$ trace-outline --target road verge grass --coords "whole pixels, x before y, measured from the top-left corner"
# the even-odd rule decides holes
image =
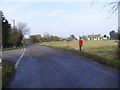
[[[8,84],[9,84],[12,79],[12,77],[14,73],[15,69],[14,71],[14,65],[10,62],[6,60],[2,60],[2,88],[6,88]]]
[[[46,46],[53,48],[62,50],[71,52],[76,54],[85,56],[91,58],[93,59],[91,60],[94,60],[104,65],[112,67],[116,69],[120,70],[120,61],[115,59],[110,59],[98,56],[98,55],[91,54],[86,52],[81,51],[70,48],[66,47],[53,46],[43,45]]]
[[[26,47],[24,46],[19,46],[21,47],[11,48],[6,48],[0,49],[0,51],[5,51],[10,50],[21,49]]]
[[[0,90],[2,89],[2,68],[0,64]]]

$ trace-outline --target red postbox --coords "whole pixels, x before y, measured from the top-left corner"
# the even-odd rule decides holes
[[[79,40],[79,46],[83,46],[83,40]]]

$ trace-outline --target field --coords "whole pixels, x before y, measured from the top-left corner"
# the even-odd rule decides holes
[[[10,50],[21,49],[26,47],[24,46],[18,46],[20,47],[13,48],[13,47],[0,49],[0,51],[5,51]]]
[[[82,47],[82,51],[85,52],[89,53],[93,55],[95,55],[109,59],[116,59],[117,61],[117,52],[116,54],[117,47],[117,43],[113,40],[105,40],[103,41],[84,41],[84,45]],[[67,42],[65,41],[61,41],[57,42],[45,42],[40,45],[50,46],[65,47],[69,46],[67,47],[77,50],[79,50],[79,45],[78,41],[69,41],[67,46]]]
[[[12,80],[12,76],[14,72],[14,68],[12,63],[6,60],[3,60],[2,63],[2,88],[8,87],[7,86],[10,82]]]
[[[2,89],[2,69],[0,65],[0,89]]]

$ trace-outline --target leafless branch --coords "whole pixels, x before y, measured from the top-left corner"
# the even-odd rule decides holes
[[[21,31],[23,35],[29,34],[30,32],[30,28],[28,28],[26,23],[19,23],[18,22],[17,29]]]

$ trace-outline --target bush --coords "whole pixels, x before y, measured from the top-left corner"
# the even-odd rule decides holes
[[[120,59],[120,34],[118,34],[118,59]]]
[[[120,61],[113,59],[108,59],[103,57],[97,56],[99,55],[94,55],[86,52],[82,52],[78,50],[73,49],[65,47],[51,46],[49,46],[49,47],[57,49],[60,49],[65,51],[69,51],[75,53],[79,55],[83,55],[93,59],[94,60],[104,65],[112,67],[117,69],[120,70]]]
[[[12,79],[11,78],[12,74],[13,76],[14,69],[13,64],[11,62],[4,60],[2,60],[2,88],[8,87],[7,86]]]

